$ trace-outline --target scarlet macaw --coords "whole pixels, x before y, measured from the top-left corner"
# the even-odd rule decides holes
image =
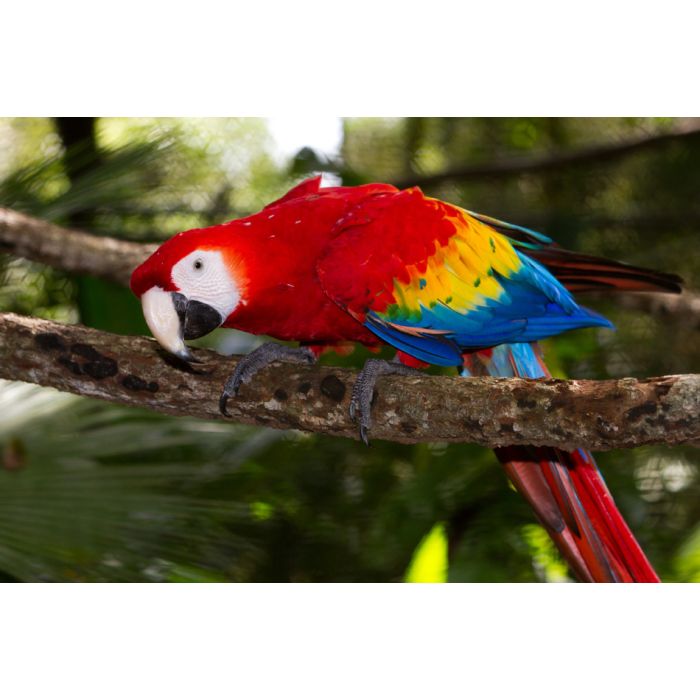
[[[227,401],[266,364],[274,361],[313,362],[323,349],[351,341],[373,346],[384,343],[396,347],[398,363],[369,359],[359,376],[352,393],[351,412],[365,441],[370,427],[370,405],[374,383],[381,374],[414,372],[425,364],[457,367],[460,373],[539,378],[549,375],[535,342],[570,329],[593,326],[612,327],[607,319],[577,304],[570,292],[593,290],[680,291],[680,278],[564,250],[542,234],[468,211],[424,195],[418,187],[400,191],[388,184],[372,184],[356,187],[321,187],[320,177],[306,180],[258,213],[225,224],[179,233],[161,247],[132,274],[131,289],[141,299],[145,318],[156,339],[167,350],[185,360],[194,359],[184,342],[223,326],[300,343],[299,348],[267,343],[240,361],[221,394],[221,409],[225,414]],[[591,454],[582,449],[569,454],[555,448],[513,447],[496,450],[513,484],[524,495],[577,576],[584,581],[657,582],[658,578],[615,505]]]

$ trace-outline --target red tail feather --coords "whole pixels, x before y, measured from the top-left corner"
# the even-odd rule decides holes
[[[658,577],[618,510],[590,453],[582,450],[572,453],[566,453],[554,448],[507,447],[495,451],[513,484],[530,503],[562,554],[578,577],[587,582],[659,582]],[[552,518],[553,504],[559,509],[559,519]],[[532,476],[536,473],[542,475],[538,484]],[[546,484],[546,490],[542,485],[542,479]]]
[[[559,550],[579,579],[588,582],[659,582],[659,578],[617,508],[592,455],[583,449],[570,453],[554,448],[542,447],[513,446],[495,450],[516,488],[528,501]],[[495,375],[511,374],[515,376],[551,376],[538,353],[532,356],[533,364],[527,372],[519,371],[519,364],[507,346],[501,346],[509,355],[509,366],[499,365],[490,354],[481,353],[477,356],[482,366]],[[473,373],[480,373],[473,357],[466,363]]]

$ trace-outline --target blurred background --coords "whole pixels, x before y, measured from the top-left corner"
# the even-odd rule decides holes
[[[527,505],[511,488],[491,451],[476,446],[435,444],[408,446],[375,441],[370,449],[354,441],[158,415],[15,382],[0,382],[0,581],[567,581],[569,574]],[[700,146],[698,119],[443,118],[263,119],[4,118],[0,120],[0,205],[91,233],[141,241],[162,241],[180,230],[214,224],[254,212],[311,173],[324,172],[329,183],[357,184],[374,181],[421,186],[427,194],[549,234],[565,247],[681,274],[691,290],[700,286]],[[700,582],[700,459],[697,449],[658,446],[598,454],[599,463],[618,504],[663,580]],[[700,325],[697,315],[645,310],[625,302],[585,299],[613,320],[619,330],[583,330],[546,342],[546,357],[556,376],[584,378],[640,377],[700,371]],[[147,333],[138,301],[126,289],[86,276],[78,276],[0,255],[0,309],[129,334]],[[225,353],[246,352],[259,340],[233,331],[218,331],[205,341]],[[366,355],[360,350],[349,357],[326,357],[329,364],[361,365]]]

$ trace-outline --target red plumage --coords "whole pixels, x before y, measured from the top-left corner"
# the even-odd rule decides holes
[[[378,194],[397,191],[389,185],[370,185],[354,188],[327,188],[319,195],[320,177],[304,182],[257,214],[217,226],[180,233],[162,245],[159,250],[133,273],[131,289],[138,296],[155,284],[168,291],[175,289],[169,274],[175,263],[196,249],[220,249],[228,253],[244,287],[244,301],[225,321],[223,325],[255,334],[269,335],[279,339],[326,345],[349,340],[376,346],[378,339],[330,299],[319,283],[316,271],[317,261],[339,230],[338,223],[356,204]]]
[[[162,245],[132,276],[131,288],[139,297],[154,286],[171,293],[179,290],[172,277],[174,266],[194,251],[219,251],[235,280],[242,299],[221,325],[310,345],[318,349],[352,341],[375,347],[384,342],[363,323],[368,312],[381,312],[396,302],[397,285],[407,285],[426,272],[429,260],[448,245],[455,234],[454,217],[465,217],[466,245],[470,247],[469,226],[487,228],[486,237],[471,249],[476,258],[484,251],[495,254],[497,241],[503,261],[516,255],[510,245],[526,245],[528,255],[549,270],[570,291],[584,291],[606,289],[679,291],[679,278],[559,249],[534,233],[492,220],[474,218],[449,204],[426,198],[417,188],[400,192],[388,184],[321,188],[319,178],[307,180],[257,214],[214,227],[183,232]],[[523,492],[574,571],[583,580],[654,581],[658,579],[615,506],[589,454],[582,451],[569,454],[547,448],[505,448],[497,452],[514,484]],[[401,349],[399,360],[414,367],[426,364]],[[490,350],[480,353],[488,363]],[[473,286],[482,284],[477,274]]]

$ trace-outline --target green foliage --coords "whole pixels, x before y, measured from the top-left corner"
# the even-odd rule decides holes
[[[398,581],[407,580],[492,581],[568,581],[568,573],[525,501],[510,488],[491,451],[468,445],[403,445],[375,442],[370,449],[352,441],[263,430],[151,414],[14,383],[2,383],[0,393],[0,579],[34,581]],[[260,208],[309,171],[326,167],[341,172],[345,184],[420,176],[458,166],[557,153],[675,127],[675,120],[627,119],[346,119],[341,163],[305,149],[288,167],[275,157],[263,120],[104,119],[97,120],[98,155],[71,179],[66,175],[64,151],[50,119],[0,120],[0,203],[65,224],[86,225],[93,233],[156,241],[183,229],[222,221]],[[694,252],[697,241],[700,145],[696,139],[672,147],[641,152],[623,160],[494,180],[446,182],[426,191],[475,210],[543,230],[565,246],[681,273],[696,288],[700,259]],[[696,449],[654,447],[600,454],[598,460],[617,502],[664,580],[700,581],[700,482]],[[677,319],[647,316],[598,300],[589,302],[613,320],[619,330],[579,331],[545,342],[548,361],[557,376],[603,377],[698,371],[698,330]],[[0,260],[0,309],[83,323],[123,333],[145,332],[139,306],[126,289],[5,257]],[[256,341],[242,334],[219,332],[204,342],[239,353]],[[326,362],[358,366],[368,354],[361,350],[348,357],[330,356]]]
[[[456,561],[478,579],[489,580],[499,550],[526,549],[516,530],[528,518],[525,507],[501,512],[507,519],[499,528],[509,539],[505,547],[486,548],[471,536],[487,525],[505,487],[505,479],[490,454],[468,447],[375,445],[368,451],[347,441],[179,419],[121,408],[26,385],[4,383],[0,409],[6,416],[11,405],[13,418],[4,421],[0,433],[5,468],[0,473],[0,571],[20,580],[200,580],[265,581],[402,580],[418,543],[436,520],[467,510],[475,529],[452,527],[450,541],[461,549]],[[532,570],[516,577],[532,581]]]

